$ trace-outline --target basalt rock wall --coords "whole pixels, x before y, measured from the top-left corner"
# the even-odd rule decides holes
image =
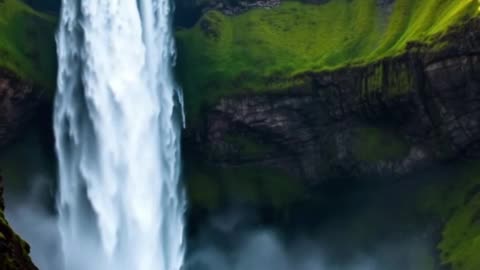
[[[348,67],[333,71],[300,75],[308,82],[303,86],[281,92],[227,96],[208,108],[202,123],[186,131],[186,144],[196,151],[196,156],[220,166],[234,166],[257,165],[279,169],[291,175],[315,182],[334,177],[404,175],[439,160],[479,157],[480,140],[480,20],[472,20],[436,37],[432,44],[410,43],[405,53],[364,66]]]

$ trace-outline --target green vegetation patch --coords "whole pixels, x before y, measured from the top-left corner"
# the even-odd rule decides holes
[[[396,55],[404,51],[409,41],[426,41],[429,36],[443,32],[463,19],[475,16],[478,12],[478,2],[468,0],[396,0],[391,12],[377,5],[378,0],[335,0],[324,4],[312,5],[293,1],[283,2],[279,7],[271,9],[256,9],[237,16],[226,16],[217,11],[208,11],[193,28],[176,31],[179,54],[178,76],[186,92],[186,106],[191,114],[198,113],[202,103],[215,101],[219,97],[227,94],[288,89],[306,83],[299,75],[309,71],[319,71],[333,69],[350,64],[362,64],[377,60],[383,57]]]
[[[442,172],[438,182],[430,186],[420,199],[421,204],[421,208],[426,209],[441,219],[444,226],[442,230],[442,237],[438,247],[440,251],[442,263],[449,266],[454,270],[473,270],[480,269],[480,257],[478,253],[480,249],[480,164],[477,160],[476,162],[469,162],[456,167],[453,171],[447,172]]]
[[[408,93],[408,91],[414,87],[414,76],[413,72],[410,68],[407,63],[395,63],[386,61],[384,62],[379,62],[378,64],[369,66],[366,69],[368,73],[363,75],[361,88],[362,96],[365,97],[382,93],[386,93],[390,97],[400,96]]]
[[[45,15],[34,10],[22,1],[16,0],[2,0],[0,3],[0,67],[8,69],[14,72],[22,78],[49,89],[55,89],[56,59],[54,35],[56,26],[56,21],[54,17]]]
[[[230,203],[252,205],[258,207],[270,207],[281,210],[288,207],[301,199],[304,194],[304,187],[302,182],[286,175],[282,171],[261,167],[252,166],[230,167],[210,167],[207,165],[200,166],[187,166],[186,173],[187,192],[189,200],[193,207],[209,209],[215,209]]]
[[[238,155],[247,157],[254,158],[262,157],[271,153],[274,151],[274,146],[264,143],[258,141],[258,139],[251,138],[245,135],[230,135],[225,137],[225,141],[230,144],[237,148],[239,152]]]
[[[381,128],[371,127],[366,128],[361,128],[357,129],[353,142],[353,154],[356,159],[362,161],[373,162],[387,160],[396,160],[404,158],[408,155],[410,147],[408,143],[404,138],[390,130]]]

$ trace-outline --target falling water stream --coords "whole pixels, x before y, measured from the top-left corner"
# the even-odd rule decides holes
[[[58,222],[65,270],[177,270],[182,267],[184,256],[184,223],[183,219],[184,197],[179,185],[180,159],[180,124],[178,120],[178,95],[172,76],[172,59],[175,52],[170,25],[171,9],[169,0],[63,0],[59,32],[57,37],[59,62],[58,91],[55,104],[54,123],[59,169]]]

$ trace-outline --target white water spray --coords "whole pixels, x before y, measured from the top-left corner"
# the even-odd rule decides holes
[[[177,96],[171,72],[174,49],[170,23],[171,9],[168,0],[63,0],[60,28],[57,38],[59,63],[58,90],[56,99],[54,120],[57,152],[59,161],[59,193],[58,198],[59,222],[65,270],[177,270],[182,267],[184,256],[184,223],[183,219],[184,197],[179,185],[180,159],[179,128],[176,101]]]

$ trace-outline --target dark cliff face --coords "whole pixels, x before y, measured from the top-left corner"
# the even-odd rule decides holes
[[[0,69],[0,147],[5,147],[15,139],[19,137],[26,127],[32,125],[32,121],[35,116],[39,114],[42,92],[34,89],[33,85],[21,79],[13,73]],[[5,270],[33,270],[37,269],[32,262],[29,256],[30,249],[29,245],[20,238],[12,229],[8,223],[4,215],[5,206],[3,199],[3,181],[0,176],[0,269]]]
[[[19,132],[31,120],[33,116],[37,114],[37,110],[41,101],[41,97],[42,93],[33,87],[31,84],[20,79],[13,73],[0,69],[0,147],[4,146],[17,136]]]
[[[41,1],[29,0],[25,0],[23,1],[34,8],[34,9],[45,12],[50,12],[56,14],[59,12],[61,4],[61,0],[45,0]]]
[[[5,218],[4,213],[5,208],[3,200],[3,180],[0,176],[0,269],[5,270],[37,270],[37,269],[32,262],[29,256],[30,249],[29,245],[20,238],[11,228]]]
[[[336,71],[304,74],[309,83],[303,87],[280,93],[239,95],[224,98],[209,109],[202,124],[187,131],[187,147],[193,147],[212,164],[224,166],[249,166],[253,164],[280,170],[287,174],[313,182],[318,182],[331,177],[404,175],[439,160],[478,156],[480,133],[479,125],[480,111],[480,20],[473,20],[452,29],[447,33],[437,37],[433,45],[411,43],[405,54],[360,67],[344,68]]]

